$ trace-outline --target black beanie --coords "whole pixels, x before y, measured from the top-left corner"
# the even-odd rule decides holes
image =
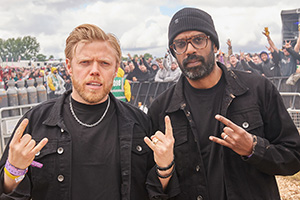
[[[210,38],[219,50],[219,42],[217,33],[215,29],[213,21],[210,15],[204,11],[201,10],[196,8],[184,8],[180,10],[172,17],[172,18],[169,25],[168,40],[169,38],[169,47],[173,42],[174,38],[179,34],[186,31],[192,31],[192,30],[204,32],[206,34],[210,36]],[[170,50],[174,57],[175,55],[172,49]]]

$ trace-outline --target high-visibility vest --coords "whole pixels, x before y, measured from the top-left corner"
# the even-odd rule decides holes
[[[113,86],[111,91],[114,96],[118,99],[122,101],[126,102],[125,94],[124,89],[125,78],[117,77],[115,77],[113,82]]]

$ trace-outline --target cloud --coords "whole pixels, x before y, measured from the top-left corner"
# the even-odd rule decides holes
[[[150,53],[159,57],[163,56],[166,51],[167,45],[167,34],[169,21],[173,14],[181,8],[187,6],[197,7],[206,11],[212,15],[220,38],[221,49],[225,52],[227,51],[226,39],[231,38],[235,52],[243,51],[248,52],[259,52],[265,49],[267,42],[262,33],[264,27],[269,27],[272,39],[279,48],[281,45],[281,19],[280,14],[282,10],[294,9],[299,8],[298,0],[292,0],[280,1],[268,0],[264,1],[258,0],[247,1],[229,0],[224,1],[214,0],[209,1],[197,0],[167,0],[163,1],[153,0],[146,0],[142,1],[134,0],[129,0],[125,1],[119,0],[48,0],[43,1],[35,0],[24,1],[16,0],[2,0],[0,10],[1,21],[0,38],[5,39],[13,37],[21,37],[29,35],[35,37],[40,44],[41,48],[40,52],[48,56],[53,55],[57,58],[64,58],[64,52],[65,40],[70,32],[77,26],[84,23],[91,23],[97,25],[107,32],[114,33],[120,40],[122,49],[124,56],[128,53],[135,54]]]

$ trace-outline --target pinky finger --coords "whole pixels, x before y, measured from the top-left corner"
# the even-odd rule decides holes
[[[230,148],[230,144],[226,141],[222,139],[212,136],[210,136],[209,139],[214,142],[219,144]]]

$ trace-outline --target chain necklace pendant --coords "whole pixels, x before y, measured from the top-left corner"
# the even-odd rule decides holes
[[[108,103],[106,108],[103,114],[99,120],[93,124],[88,124],[84,123],[81,121],[79,119],[76,115],[73,109],[71,98],[71,94],[70,93],[69,100],[70,101],[69,104],[71,112],[71,113],[75,119],[79,124],[88,128],[91,128],[97,126],[104,118],[107,113],[108,110],[110,105],[110,98],[108,94]]]

